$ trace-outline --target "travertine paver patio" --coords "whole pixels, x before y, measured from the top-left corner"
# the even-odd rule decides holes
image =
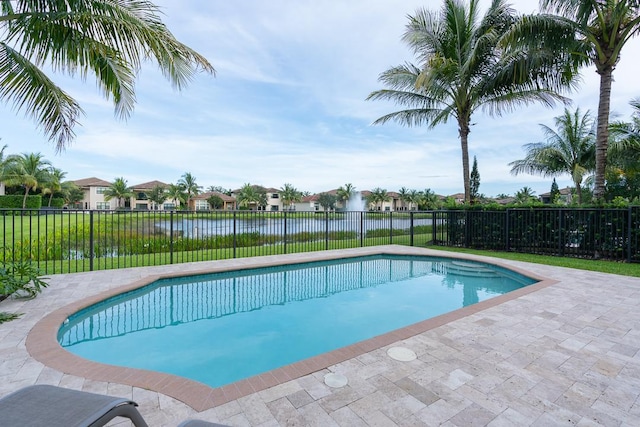
[[[140,404],[140,411],[151,426],[174,426],[186,418],[196,418],[238,426],[312,425],[325,426],[398,426],[445,425],[449,426],[574,425],[639,426],[640,419],[640,279],[509,261],[500,263],[554,279],[556,283],[464,317],[453,315],[448,323],[306,375],[199,412],[176,399],[142,388],[68,374],[44,365],[28,353],[26,343],[28,333],[39,321],[62,307],[84,298],[133,282],[146,276],[176,271],[197,271],[210,266],[253,264],[256,258],[50,276],[50,286],[38,298],[29,301],[7,300],[0,303],[0,311],[25,312],[21,319],[0,325],[0,397],[29,384],[44,383],[131,398]],[[418,359],[401,363],[388,357],[385,350],[394,346],[405,346],[417,353]],[[330,388],[322,381],[327,372],[343,373],[350,382],[344,388]],[[382,249],[395,252],[444,255],[440,252],[417,248],[390,246]],[[373,253],[381,248],[366,248],[357,250],[331,251],[332,255],[346,253]],[[288,260],[324,256],[328,253],[285,255]],[[276,263],[284,258],[277,256],[265,259]]]

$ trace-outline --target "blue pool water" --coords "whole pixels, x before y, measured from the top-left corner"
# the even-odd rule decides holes
[[[216,387],[230,383],[363,340],[532,284],[535,280],[502,268],[476,262],[429,257],[381,255],[167,279],[162,279],[140,289],[116,296],[76,313],[61,327],[58,337],[62,346],[78,355],[97,362],[158,371],[182,376]]]

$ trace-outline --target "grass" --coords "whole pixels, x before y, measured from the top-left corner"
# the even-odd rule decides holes
[[[486,256],[503,259],[541,264],[553,266],[564,267],[592,271],[615,274],[634,277],[640,277],[640,266],[636,263],[629,263],[610,261],[586,259],[538,255],[521,253],[468,249],[447,247],[429,246],[430,249],[443,250],[443,251],[463,253]]]

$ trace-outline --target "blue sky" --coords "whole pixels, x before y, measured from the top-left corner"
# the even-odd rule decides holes
[[[422,190],[427,188],[444,195],[462,192],[461,152],[456,124],[452,121],[434,128],[406,128],[392,123],[381,126],[370,125],[377,118],[397,108],[391,103],[364,100],[370,92],[383,87],[376,79],[385,69],[415,59],[400,39],[409,15],[420,7],[440,8],[441,2],[368,0],[313,0],[289,1],[155,0],[165,13],[165,21],[177,38],[207,57],[217,70],[217,76],[199,75],[185,90],[176,93],[151,62],[142,68],[137,86],[137,104],[133,116],[128,121],[117,121],[112,105],[101,96],[94,81],[55,75],[53,79],[79,101],[86,113],[76,130],[77,138],[65,151],[57,155],[52,144],[36,129],[34,123],[6,105],[0,105],[0,144],[7,144],[9,153],[39,152],[66,173],[69,180],[95,176],[109,181],[122,176],[132,185],[157,179],[174,184],[186,171],[192,173],[203,187],[215,185],[233,189],[248,183],[278,188],[289,182],[302,191],[321,192],[351,182],[359,191],[380,187],[396,192],[400,187]],[[499,193],[513,194],[526,185],[539,194],[550,191],[551,178],[527,175],[511,176],[508,162],[525,157],[522,145],[543,139],[539,124],[553,125],[553,118],[562,112],[562,105],[550,110],[533,105],[496,118],[476,113],[470,137],[470,161],[476,155],[481,179],[480,192],[491,197]],[[640,54],[640,40],[635,39],[626,47],[614,75],[612,110],[622,119],[630,118],[629,100],[640,95],[640,84],[635,65]],[[574,106],[594,113],[597,109],[598,77],[592,68],[583,69],[583,81],[577,92],[570,95]],[[520,0],[511,2],[520,13],[533,12],[535,2]],[[556,178],[561,188],[570,184],[569,176]]]

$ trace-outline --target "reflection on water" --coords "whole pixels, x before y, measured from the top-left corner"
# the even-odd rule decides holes
[[[283,305],[290,302],[329,297],[334,294],[427,276],[441,276],[440,284],[446,288],[463,287],[462,307],[479,301],[478,293],[501,294],[531,284],[533,280],[506,270],[480,263],[424,257],[388,256],[375,256],[316,263],[301,264],[160,280],[142,289],[118,296],[84,310],[71,317],[59,331],[59,341],[64,347],[84,342],[120,336],[133,332],[160,328],[258,310],[268,306]]]

